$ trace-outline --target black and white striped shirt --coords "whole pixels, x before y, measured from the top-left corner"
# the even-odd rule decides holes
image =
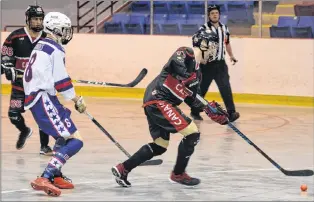
[[[224,60],[225,58],[225,44],[229,44],[230,42],[230,34],[229,30],[227,26],[219,22],[219,24],[218,28],[216,28],[209,22],[208,22],[201,26],[199,30],[210,30],[214,32],[218,35],[219,40],[219,44],[217,52],[218,52],[217,54],[218,56],[216,60]]]

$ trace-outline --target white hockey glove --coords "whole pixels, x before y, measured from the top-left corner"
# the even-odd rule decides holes
[[[87,107],[85,102],[82,96],[80,96],[75,103],[75,109],[80,113],[84,113]]]

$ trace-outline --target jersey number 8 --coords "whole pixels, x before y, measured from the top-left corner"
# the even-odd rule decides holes
[[[25,71],[25,81],[27,82],[31,81],[32,77],[32,66],[34,63],[36,59],[37,55],[37,53],[34,53],[31,57],[29,61],[28,65]]]

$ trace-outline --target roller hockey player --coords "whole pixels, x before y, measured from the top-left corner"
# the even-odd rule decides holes
[[[212,32],[201,31],[196,33],[193,37],[193,49],[188,47],[181,47],[177,49],[163,68],[161,72],[147,87],[144,97],[144,110],[148,123],[151,136],[153,141],[141,147],[132,157],[116,166],[112,167],[112,173],[116,178],[116,182],[121,186],[128,187],[132,184],[127,180],[128,174],[133,169],[142,163],[166,152],[170,138],[170,133],[179,133],[183,135],[183,138],[179,145],[177,159],[169,180],[173,182],[188,186],[195,186],[201,183],[199,179],[190,176],[185,172],[190,158],[194,152],[194,148],[199,142],[200,133],[195,123],[180,110],[178,106],[187,99],[193,99],[192,105],[205,111],[208,116],[214,121],[220,124],[227,124],[228,119],[226,112],[222,110],[215,114],[211,113],[207,105],[205,106],[195,98],[197,92],[199,88],[200,76],[198,65],[201,60],[215,59],[217,51],[217,35]],[[214,101],[209,103],[212,107],[218,108],[218,104]]]
[[[71,111],[63,106],[59,101],[56,95],[57,91],[67,100],[74,101],[76,110],[82,113],[86,110],[86,105],[82,97],[77,97],[70,78],[65,68],[65,51],[62,45],[65,45],[72,39],[73,33],[70,19],[64,14],[57,12],[49,12],[44,19],[44,30],[47,34],[46,38],[38,42],[31,55],[29,63],[24,73],[23,82],[26,96],[25,101],[25,110],[30,109],[36,122],[43,131],[53,137],[56,141],[54,148],[55,153],[48,164],[41,176],[30,183],[34,190],[41,190],[52,196],[58,196],[62,193],[60,189],[71,189],[75,187],[70,180],[62,175],[61,169],[68,159],[75,155],[83,146],[83,141],[75,125],[71,119]]]
[[[16,149],[20,150],[24,147],[27,138],[32,135],[32,129],[26,126],[22,113],[24,113],[24,100],[25,98],[22,78],[24,70],[28,62],[31,52],[39,40],[45,37],[45,33],[42,31],[43,27],[42,22],[43,24],[44,12],[40,6],[29,6],[26,11],[26,27],[18,29],[12,32],[7,38],[2,46],[1,69],[1,74],[5,73],[6,78],[11,81],[12,87],[8,116],[11,122],[20,132],[20,134],[16,144]],[[49,136],[39,129],[41,146],[40,154],[48,155],[52,155],[52,149],[48,146],[49,140]]]

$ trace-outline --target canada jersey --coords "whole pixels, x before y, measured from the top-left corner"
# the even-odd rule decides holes
[[[155,100],[161,100],[166,101],[171,104],[180,105],[185,99],[189,95],[185,93],[184,88],[180,82],[190,77],[193,72],[197,72],[200,81],[201,74],[198,67],[198,63],[196,63],[193,50],[187,47],[180,47],[170,58],[166,64],[163,68],[160,74],[150,83],[146,89],[144,97],[144,103]],[[199,83],[193,87],[189,89],[196,93],[199,88]]]
[[[57,90],[67,100],[73,99],[75,96],[75,92],[70,78],[66,70],[65,65],[65,53],[64,49],[61,45],[50,39],[46,38],[38,42],[34,49],[32,53],[27,67],[24,73],[23,80],[25,95],[25,104],[24,109],[26,110],[32,107],[36,103],[43,93],[45,93],[52,96],[56,96]]]
[[[46,33],[42,32],[40,32],[37,38],[32,38],[25,27],[16,30],[11,33],[6,39],[3,44],[1,52],[1,61],[2,63],[7,62],[11,62],[15,67],[17,75],[18,75],[16,80],[12,82],[12,87],[17,90],[23,91],[23,85],[22,76],[25,69],[28,63],[29,58],[32,51],[40,39],[43,39],[46,35]]]

